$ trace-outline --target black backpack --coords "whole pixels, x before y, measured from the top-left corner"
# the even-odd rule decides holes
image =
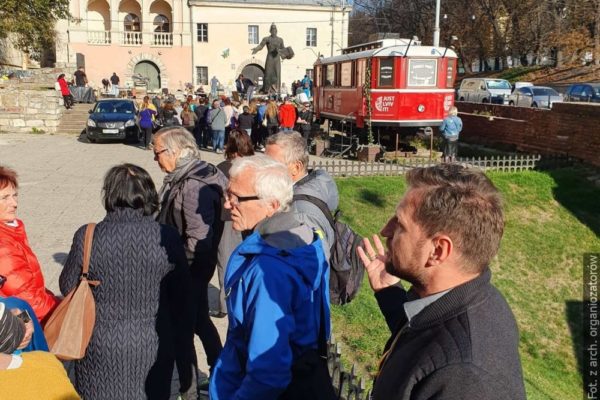
[[[335,236],[331,248],[329,264],[330,266],[330,299],[331,303],[341,305],[348,303],[356,296],[361,286],[364,274],[364,268],[357,254],[356,249],[361,243],[363,238],[356,233],[346,224],[340,221],[341,213],[338,209],[333,216],[325,202],[314,196],[303,194],[297,194],[293,196],[293,201],[302,200],[307,201],[318,207],[328,220],[333,229]]]

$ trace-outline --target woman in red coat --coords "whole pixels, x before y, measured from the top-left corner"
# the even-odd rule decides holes
[[[72,108],[72,107],[74,103],[74,99],[71,93],[67,83],[65,79],[65,74],[60,74],[57,79],[57,82],[60,88],[61,94],[63,97],[65,107],[68,109]]]
[[[40,322],[46,318],[58,303],[57,299],[45,286],[44,279],[37,258],[29,246],[23,222],[16,218],[18,187],[17,176],[14,170],[0,166],[0,276],[5,277],[4,282],[0,289],[0,296],[5,297],[13,296],[26,301],[31,305]]]

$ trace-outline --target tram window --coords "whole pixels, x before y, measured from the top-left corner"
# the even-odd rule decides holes
[[[436,84],[437,60],[421,60],[411,59],[409,61],[408,82],[408,86],[435,86]]]
[[[387,87],[393,86],[394,58],[379,58],[379,81],[378,86],[382,87],[389,86]]]
[[[331,64],[326,66],[326,72],[324,78],[325,79],[324,86],[333,86],[335,81],[335,64]]]
[[[365,81],[365,60],[358,60],[356,65],[357,75],[356,84],[361,87],[364,85]]]
[[[344,87],[351,87],[352,85],[352,63],[351,61],[349,62],[345,62],[341,64],[341,86]]]

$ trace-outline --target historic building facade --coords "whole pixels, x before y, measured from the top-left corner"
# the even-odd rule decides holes
[[[270,24],[275,23],[286,46],[293,47],[295,58],[282,61],[282,82],[290,83],[310,72],[317,55],[338,54],[347,43],[349,9],[342,0],[247,0],[243,1],[207,0],[72,0],[69,7],[74,20],[57,22],[56,60],[58,65],[84,66],[90,83],[99,87],[103,78],[109,78],[114,71],[121,77],[121,85],[133,85],[132,76],[139,75],[148,78],[148,90],[155,91],[168,88],[171,92],[185,88],[186,83],[207,86],[214,75],[224,86],[234,87],[233,82],[240,73],[261,80],[266,54],[266,48],[253,56],[251,51],[269,32]]]

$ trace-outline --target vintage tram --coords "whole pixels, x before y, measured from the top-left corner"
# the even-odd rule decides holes
[[[314,65],[314,108],[316,117],[320,120],[328,119],[335,129],[349,131],[343,127],[349,126],[360,133],[364,142],[366,128],[371,125],[375,138],[390,143],[395,135],[402,134],[414,134],[417,130],[440,125],[454,103],[454,91],[453,87],[456,75],[457,61],[456,53],[451,48],[423,46],[415,39],[384,39],[343,49],[342,55],[318,59]]]

